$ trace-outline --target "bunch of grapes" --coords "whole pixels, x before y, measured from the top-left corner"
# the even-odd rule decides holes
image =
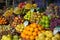
[[[50,24],[50,29],[53,30],[56,26],[60,26],[60,18],[52,18]]]
[[[46,28],[49,28],[50,24],[50,20],[49,17],[44,15],[44,17],[43,15],[39,23],[39,24]]]
[[[38,23],[40,19],[43,14],[43,13],[31,12],[29,11],[24,17],[24,19],[29,20],[31,22],[37,22],[38,20]]]

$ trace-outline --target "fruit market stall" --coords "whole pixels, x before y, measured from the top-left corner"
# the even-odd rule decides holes
[[[47,9],[39,8],[38,5],[35,3],[34,3],[23,2],[19,3],[17,7],[12,7],[8,8],[3,11],[4,10],[0,10],[0,40],[60,40],[60,16],[58,15],[59,13],[58,12],[59,6],[55,6],[54,4],[50,4],[50,5],[45,8]]]

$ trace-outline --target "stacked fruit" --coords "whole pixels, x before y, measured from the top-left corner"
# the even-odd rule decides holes
[[[32,4],[28,3],[25,5],[25,9],[31,9],[32,8]]]
[[[43,15],[39,23],[40,24],[44,27],[47,28],[49,28],[50,22],[50,21],[49,17],[44,15],[44,17]]]
[[[9,35],[5,36],[7,35],[3,35],[1,40],[11,40],[11,36]]]
[[[12,27],[16,27],[18,23],[19,24],[23,23],[23,19],[22,18],[17,16],[16,18],[15,16],[11,25]]]
[[[24,7],[26,3],[24,2],[20,3],[19,3],[18,7],[20,8],[24,8]]]
[[[46,31],[44,30],[43,30],[42,26],[39,25],[35,23],[33,23],[24,28],[23,32],[21,33],[21,37],[26,39],[27,40],[34,40],[38,35],[39,34],[42,32]]]
[[[39,36],[35,39],[38,40],[60,40],[60,34],[56,33],[58,34],[53,35],[52,31],[46,31],[44,32],[39,34]]]
[[[13,38],[13,40],[19,40],[19,36],[18,35],[14,35]]]
[[[11,26],[10,28],[10,25],[0,25],[0,33],[6,31],[10,30]]]
[[[29,20],[31,22],[35,22],[40,20],[40,18],[45,14],[43,13],[39,13],[32,11],[28,11],[28,12],[24,17],[24,19]]]
[[[28,11],[26,15],[25,14],[24,19],[29,20],[30,20],[31,16],[33,13],[34,12]]]
[[[24,27],[24,25],[22,24],[20,24],[15,27],[16,31],[20,33],[21,32],[23,31]]]
[[[10,10],[6,10],[6,11],[3,15],[3,16],[8,17],[12,15],[13,13],[13,8],[8,9]]]
[[[7,24],[7,22],[6,18],[2,17],[0,17],[0,25],[5,24]]]
[[[60,18],[52,18],[50,24],[50,29],[53,30],[56,26],[60,26]]]
[[[7,35],[3,35],[1,40],[19,40],[19,37],[18,35],[13,35],[13,36],[9,34]],[[21,40],[21,37],[20,39]]]

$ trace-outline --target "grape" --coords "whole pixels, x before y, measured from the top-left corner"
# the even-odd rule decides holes
[[[58,18],[53,18],[52,20],[51,18],[50,27],[51,31],[52,30],[57,26],[59,25],[58,22],[59,22]]]

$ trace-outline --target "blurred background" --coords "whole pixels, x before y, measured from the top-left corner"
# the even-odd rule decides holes
[[[32,0],[0,0],[0,9],[1,9],[6,6],[7,7],[14,5],[12,6],[16,6],[21,2],[26,2],[24,1],[29,2],[30,2],[31,4]],[[37,3],[39,7],[46,7],[47,6],[51,3],[53,3],[59,6],[60,6],[60,0],[37,0],[39,1],[35,0],[34,0],[35,2],[36,3]]]

